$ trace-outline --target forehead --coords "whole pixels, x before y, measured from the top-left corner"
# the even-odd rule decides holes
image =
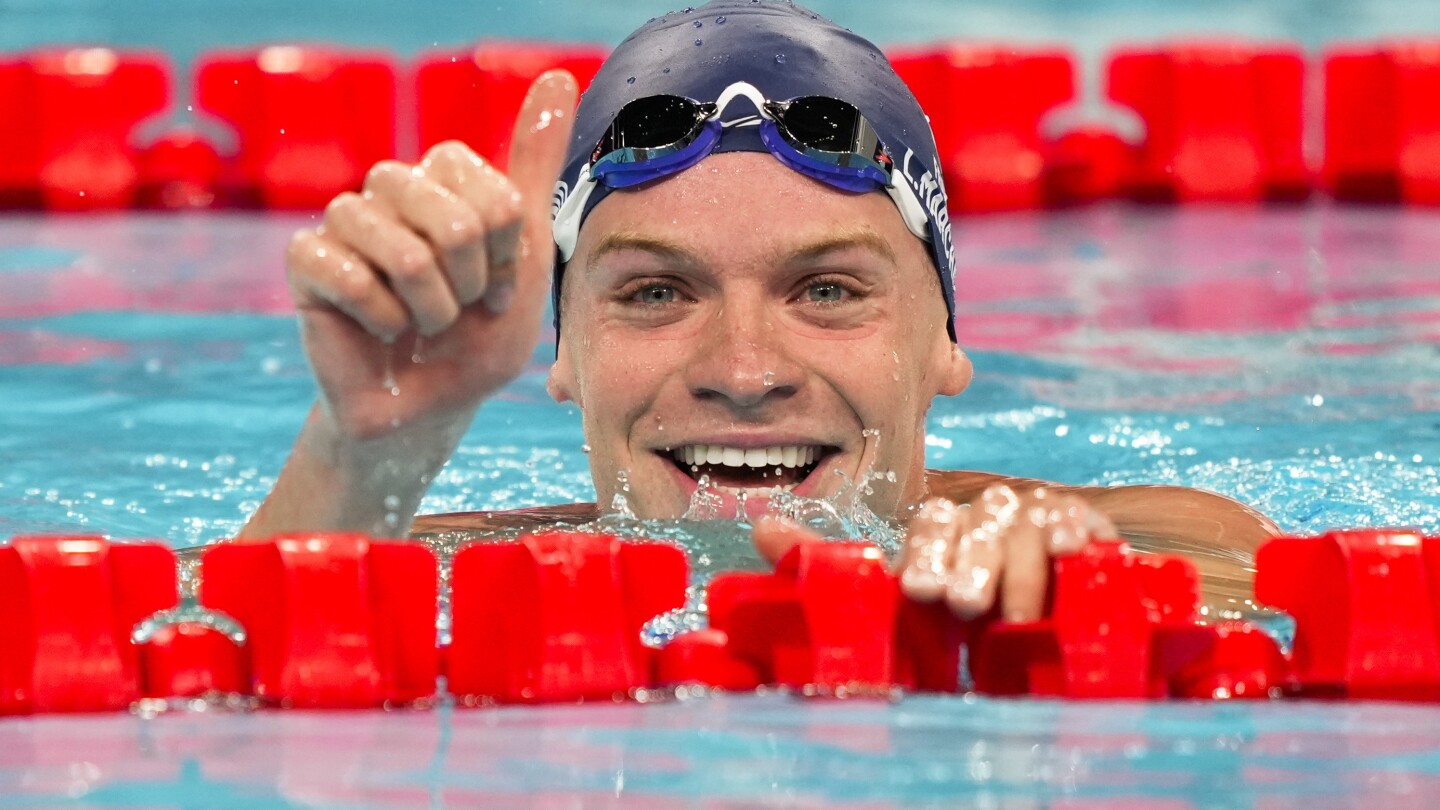
[[[609,235],[624,234],[663,240],[719,262],[727,258],[743,259],[784,252],[849,233],[870,232],[885,243],[899,264],[930,267],[924,244],[909,232],[893,202],[882,192],[854,193],[841,191],[785,167],[769,154],[746,152],[717,153],[677,175],[632,189],[611,193],[592,210],[582,227],[575,257],[583,262]]]

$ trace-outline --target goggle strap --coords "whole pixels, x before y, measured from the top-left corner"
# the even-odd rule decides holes
[[[560,254],[560,261],[567,262],[573,257],[577,245],[580,222],[583,217],[589,199],[598,184],[591,180],[589,166],[584,166],[571,192],[557,208],[552,223],[552,235]],[[557,194],[561,191],[557,183]]]

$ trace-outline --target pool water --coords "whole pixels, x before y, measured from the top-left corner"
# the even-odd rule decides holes
[[[0,806],[403,806],[442,802],[537,806],[641,804],[1044,807],[1431,807],[1440,799],[1440,709],[1370,703],[1105,704],[920,697],[894,703],[805,701],[772,694],[663,704],[424,712],[13,718],[0,721]],[[959,337],[976,361],[977,381],[965,395],[936,403],[926,434],[933,467],[977,468],[1079,484],[1162,482],[1204,487],[1248,501],[1297,534],[1347,526],[1412,525],[1436,533],[1440,501],[1440,212],[1311,204],[1293,207],[1150,208],[1116,204],[1070,211],[966,218],[958,226]],[[0,231],[0,533],[91,532],[191,546],[233,534],[270,487],[314,394],[287,302],[281,264],[285,239],[309,216],[128,214],[90,217],[5,216]],[[487,405],[421,508],[425,511],[513,508],[593,498],[576,413],[547,399],[542,382],[554,341],[543,340],[525,374]],[[720,532],[690,542],[700,569],[753,563],[742,535]]]

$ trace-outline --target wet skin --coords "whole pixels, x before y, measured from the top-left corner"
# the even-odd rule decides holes
[[[874,482],[866,504],[879,515],[909,524],[908,538],[897,567],[907,594],[925,600],[945,599],[962,616],[999,607],[1009,619],[1034,618],[1042,608],[1050,555],[1073,552],[1092,537],[1116,534],[1103,510],[1119,521],[1121,533],[1206,549],[1247,548],[1274,531],[1273,524],[1230,500],[1177,488],[1067,492],[980,473],[925,473],[924,417],[934,397],[960,394],[971,378],[970,362],[948,338],[938,280],[922,242],[909,233],[888,196],[840,192],[788,170],[767,154],[732,153],[713,156],[676,176],[607,197],[587,218],[566,277],[559,354],[547,384],[552,395],[580,406],[599,502],[608,503],[626,474],[630,507],[642,518],[678,517],[706,472],[731,489],[754,491],[780,483],[810,497],[830,496],[865,472],[895,473]],[[285,531],[360,530],[380,534],[404,534],[427,484],[452,451],[482,402],[520,372],[534,347],[551,269],[547,203],[564,151],[576,88],[567,75],[548,74],[537,82],[517,124],[507,177],[458,144],[442,144],[414,166],[387,160],[370,173],[364,193],[336,198],[319,229],[297,233],[287,262],[306,348],[322,391],[279,482],[240,536],[261,537]],[[816,461],[769,470],[677,462],[674,450],[699,445],[750,449],[808,447]],[[770,557],[812,537],[797,527],[765,521],[756,528],[756,546]],[[418,531],[449,523],[479,528],[505,522],[504,516],[455,516],[415,524]],[[396,394],[379,384],[390,373]]]

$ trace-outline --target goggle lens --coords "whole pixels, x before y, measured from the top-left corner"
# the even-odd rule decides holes
[[[850,167],[861,161],[876,164],[888,173],[891,163],[873,128],[857,108],[846,102],[822,96],[810,96],[783,102],[765,102],[765,110],[782,136],[792,147],[811,156],[840,167]],[[696,139],[717,108],[714,103],[704,104],[677,95],[655,95],[634,100],[622,107],[592,154],[592,165],[610,157],[608,163],[637,164],[663,157],[683,149]]]
[[[796,145],[823,152],[854,154],[871,158],[879,148],[878,139],[864,118],[853,105],[831,98],[814,96],[799,98],[789,102],[770,104],[770,112],[779,124],[782,133]]]
[[[695,138],[707,118],[713,111],[713,105],[704,105],[683,97],[672,95],[658,95],[638,99],[627,104],[622,108],[597,146],[592,161],[621,150],[631,150],[635,159],[653,158],[652,152],[682,146]]]

